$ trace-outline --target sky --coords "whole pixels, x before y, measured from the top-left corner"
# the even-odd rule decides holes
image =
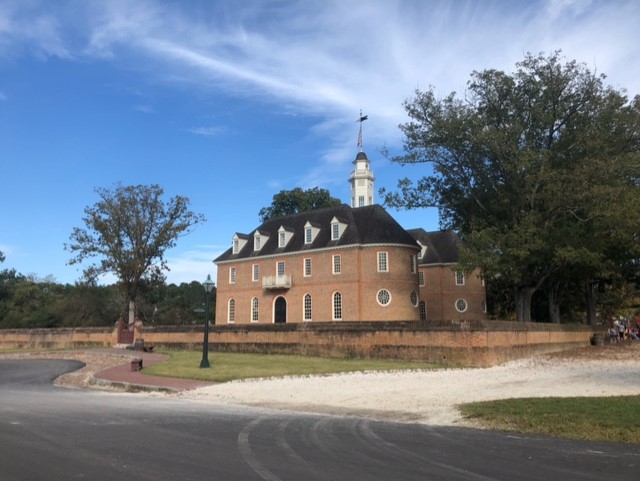
[[[376,178],[376,188],[392,190],[401,177],[419,178],[428,166],[397,166],[380,153],[385,147],[393,155],[402,154],[402,137],[398,125],[408,121],[402,104],[418,90],[432,87],[439,97],[454,91],[463,96],[471,71],[492,68],[512,72],[526,54],[561,50],[566,59],[582,61],[594,72],[607,74],[607,83],[634,96],[640,93],[640,3],[636,0],[408,0],[191,1],[165,0],[0,0],[0,250],[7,256],[0,269],[13,269],[27,276],[72,284],[81,278],[83,265],[67,265],[72,255],[64,248],[74,227],[83,227],[84,209],[97,203],[96,187],[160,184],[167,197],[188,196],[191,209],[208,219],[164,254],[171,270],[166,273],[168,283],[201,281],[217,272],[212,261],[230,246],[233,233],[249,233],[259,225],[258,213],[279,190],[320,187],[349,204],[349,177],[355,160],[360,111],[369,118],[363,124],[363,145]],[[438,213],[433,208],[413,211],[389,211],[406,228],[439,229]]]

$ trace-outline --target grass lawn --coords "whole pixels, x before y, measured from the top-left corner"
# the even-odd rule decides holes
[[[515,399],[464,404],[459,407],[466,418],[476,421],[482,426],[494,429],[574,439],[640,444],[640,396],[619,396],[621,397],[583,398],[535,398]]]
[[[239,379],[286,376],[293,375],[318,375],[336,373],[362,371],[377,371],[427,369],[435,369],[442,366],[421,362],[416,362],[385,360],[350,359],[338,359],[304,356],[265,354],[225,353],[216,352],[209,354],[210,368],[206,369],[199,368],[202,353],[193,351],[169,351],[171,360],[145,368],[145,374],[220,382],[226,382]]]

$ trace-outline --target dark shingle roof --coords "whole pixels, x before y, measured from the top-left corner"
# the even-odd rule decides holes
[[[452,264],[458,262],[460,240],[454,232],[449,230],[437,231],[428,232],[421,228],[411,229],[407,231],[412,237],[422,245],[427,247],[426,254],[420,261],[420,264]]]
[[[246,236],[249,240],[237,254],[233,254],[231,248],[218,257],[214,262],[221,262],[238,259],[245,259],[338,246],[377,244],[396,244],[407,245],[418,248],[414,238],[397,223],[381,206],[376,205],[354,208],[344,204],[338,206],[326,208],[270,219],[259,226]],[[285,247],[279,248],[277,232],[281,225],[291,229],[295,233]],[[348,226],[338,240],[331,240],[331,221],[335,218]],[[252,238],[257,229],[260,233],[268,232],[273,233],[259,251],[255,251]],[[307,222],[320,229],[312,244],[304,244],[304,227]]]

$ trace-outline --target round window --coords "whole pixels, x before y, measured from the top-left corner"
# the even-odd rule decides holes
[[[387,306],[390,303],[391,299],[391,295],[389,291],[385,289],[382,289],[378,291],[377,296],[377,300],[379,304],[383,306]]]
[[[467,302],[463,299],[461,298],[457,300],[455,306],[458,312],[465,312],[467,309]]]
[[[410,299],[411,303],[414,307],[417,307],[418,305],[418,295],[416,291],[412,291],[410,295]]]

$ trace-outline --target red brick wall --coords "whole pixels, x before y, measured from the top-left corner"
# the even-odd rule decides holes
[[[420,298],[426,302],[428,320],[481,320],[486,319],[486,291],[481,279],[479,270],[464,275],[464,286],[456,285],[456,275],[453,266],[446,265],[428,266],[423,266],[418,267],[424,274],[425,285],[420,288]],[[467,311],[459,312],[456,308],[457,299],[464,299],[467,304]]]
[[[259,301],[259,324],[273,324],[274,314],[274,303],[277,297],[283,296],[287,302],[287,323],[303,323],[303,299],[306,293],[312,295],[312,322],[320,320],[333,320],[333,296],[336,291],[341,293],[343,302],[342,321],[384,321],[419,320],[417,307],[412,306],[409,299],[411,291],[418,291],[417,274],[411,272],[410,256],[416,252],[412,247],[395,246],[375,247],[367,246],[321,251],[310,251],[281,257],[246,259],[236,263],[225,263],[218,266],[216,317],[218,324],[227,324],[229,299],[235,299],[235,324],[251,324],[251,299],[257,297]],[[276,275],[276,265],[278,261],[285,261],[285,274],[292,277],[291,289],[271,290],[262,288],[262,277]],[[389,272],[377,272],[377,254],[380,250],[387,252]],[[391,303],[385,307],[377,303],[377,293],[382,287],[391,293]],[[333,274],[333,255],[341,255],[341,274]],[[304,258],[311,258],[311,277],[304,277]],[[260,275],[257,283],[252,280],[253,264],[259,265]],[[229,270],[233,266],[236,270],[236,283],[229,283]]]
[[[215,326],[210,332],[210,345],[212,351],[280,353],[342,357],[386,358],[420,360],[437,363],[488,366],[539,353],[555,351],[588,345],[595,329],[588,326],[505,322],[497,321],[444,321],[433,323],[402,322],[316,323],[277,325],[229,326]],[[144,343],[170,347],[201,348],[203,335],[201,326],[193,329],[164,327],[141,329]]]

